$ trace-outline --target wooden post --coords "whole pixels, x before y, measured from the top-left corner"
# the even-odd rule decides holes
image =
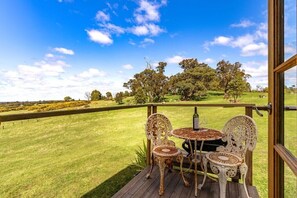
[[[146,161],[148,166],[151,165],[151,140],[147,139],[147,146]],[[147,117],[149,117],[152,113],[152,105],[148,105],[147,108]]]
[[[246,183],[247,185],[251,185],[252,187],[253,173],[253,154],[252,152],[247,150],[245,160],[248,167],[248,170],[246,178]],[[253,110],[252,106],[249,106],[245,107],[245,115],[246,115],[252,118],[253,116]]]
[[[157,106],[155,105],[151,106],[153,107],[153,113],[157,113]]]

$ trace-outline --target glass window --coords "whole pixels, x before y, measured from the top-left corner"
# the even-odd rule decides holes
[[[296,39],[296,28],[297,30],[296,21],[297,17],[296,6],[296,0],[285,0],[284,3],[285,7],[284,21],[284,28],[285,36],[284,34],[285,56],[285,60],[289,59],[291,57],[295,54],[297,53],[296,46],[297,46]]]
[[[297,182],[297,178],[290,168],[285,164],[284,167],[284,197],[286,198],[290,198],[297,197],[297,187],[296,189]]]
[[[295,156],[297,156],[297,144],[296,146],[297,138],[297,111],[288,110],[284,112],[285,117],[284,140],[284,146]],[[294,66],[294,67],[290,69],[285,72],[285,81],[284,100],[284,105],[292,109],[297,107],[297,102],[297,66]]]

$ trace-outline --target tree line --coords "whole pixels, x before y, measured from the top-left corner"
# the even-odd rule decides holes
[[[207,97],[207,91],[211,90],[214,91],[223,91],[225,99],[226,98],[232,97],[235,103],[244,91],[250,91],[251,87],[247,80],[251,75],[245,73],[245,71],[241,68],[242,64],[238,62],[232,63],[228,61],[222,60],[217,63],[216,69],[211,68],[208,64],[200,62],[196,59],[192,58],[182,60],[179,64],[183,71],[169,77],[164,74],[167,63],[165,62],[159,62],[157,67],[153,68],[150,64],[141,72],[134,75],[134,78],[123,84],[124,87],[131,91],[131,93],[134,97],[136,103],[157,102],[163,102],[166,94],[180,95],[180,100],[200,100]]]
[[[181,100],[201,100],[207,97],[208,91],[222,91],[224,94],[224,98],[228,99],[233,98],[229,101],[237,102],[238,98],[246,91],[251,91],[251,86],[246,80],[252,76],[245,73],[240,62],[231,63],[228,61],[222,60],[217,63],[217,67],[214,69],[207,64],[199,61],[193,58],[182,60],[179,65],[183,71],[171,76],[166,76],[165,74],[166,62],[159,62],[155,68],[150,64],[141,72],[135,74],[133,78],[123,84],[123,87],[127,88],[129,91],[115,93],[114,98],[111,92],[107,92],[104,96],[100,91],[96,89],[91,92],[85,92],[85,98],[90,101],[103,100],[115,100],[118,104],[122,104],[125,97],[134,96],[134,102],[138,104],[143,104],[149,102],[163,102],[165,99],[165,95],[169,94],[174,95],[179,95]],[[63,100],[68,101],[74,100],[71,97],[67,96]]]

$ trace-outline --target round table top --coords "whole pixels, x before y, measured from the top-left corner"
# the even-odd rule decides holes
[[[172,130],[171,133],[174,136],[182,139],[195,140],[199,141],[216,140],[221,139],[223,135],[223,133],[217,130],[213,129],[203,128],[198,129],[200,130],[193,130],[193,128],[192,127],[189,127],[185,128],[181,128]]]

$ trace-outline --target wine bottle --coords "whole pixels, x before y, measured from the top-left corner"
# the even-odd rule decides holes
[[[195,110],[193,116],[193,130],[199,130],[199,114],[197,112],[197,107],[195,107]]]

